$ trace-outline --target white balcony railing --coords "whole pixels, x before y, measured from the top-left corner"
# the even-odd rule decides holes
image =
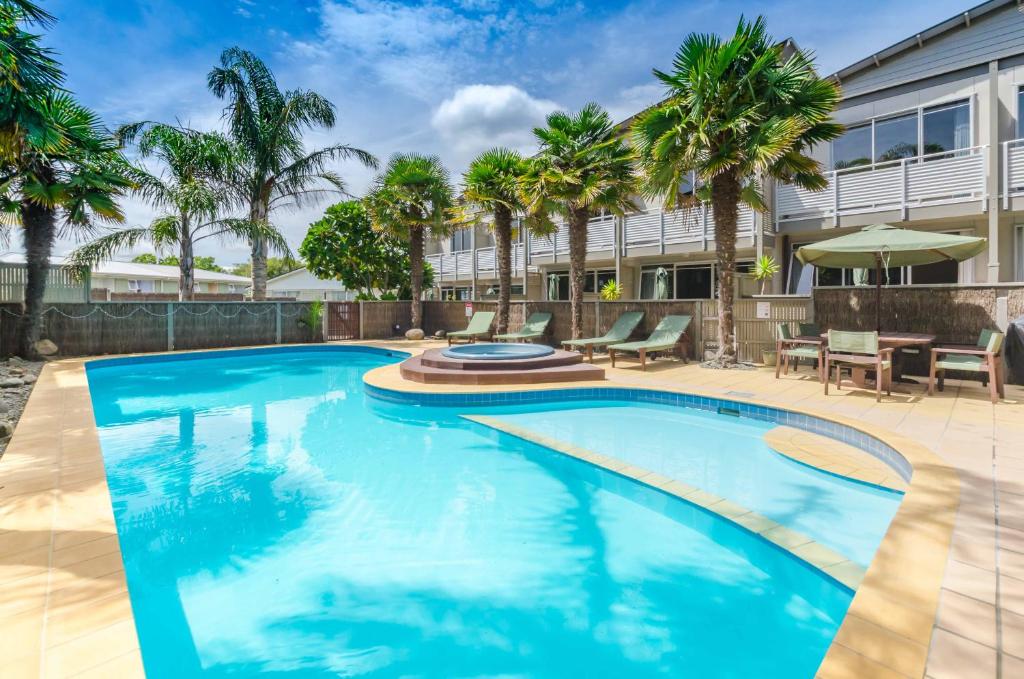
[[[615,216],[610,214],[592,218],[588,221],[587,252],[610,251],[615,249]],[[530,236],[530,254],[540,256],[564,255],[569,253],[569,226],[563,222],[558,222],[555,233],[545,236]]]
[[[986,165],[987,145],[949,151],[871,165],[848,168],[827,173],[829,187],[816,193],[786,183],[777,185],[775,195],[775,210],[778,222],[812,218],[831,217],[837,223],[840,216],[892,210],[902,210],[905,219],[908,208],[973,201],[983,201],[987,198],[986,179]]]
[[[496,277],[497,273],[496,264],[496,251],[495,246],[477,249],[474,253],[469,251],[428,255],[425,259],[433,269],[436,280],[445,281],[470,279],[474,277],[473,259],[475,255],[476,263],[476,278],[487,278]],[[513,245],[511,256],[513,276],[521,275],[525,259],[524,247],[522,243],[517,243]]]
[[[1024,138],[1003,142],[1003,184],[1002,189],[1004,209],[1009,209],[1009,202],[1011,197],[1024,195]]]
[[[710,205],[705,205],[669,211],[656,208],[629,214],[624,218],[624,233],[623,240],[626,248],[657,246],[697,242],[706,242],[714,239],[715,224]],[[737,237],[749,237],[753,235],[755,221],[753,209],[741,205],[738,216]]]

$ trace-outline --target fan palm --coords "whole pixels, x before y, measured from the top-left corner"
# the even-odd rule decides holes
[[[640,115],[632,127],[632,137],[649,197],[663,197],[669,209],[683,200],[678,191],[690,171],[707,186],[714,217],[719,296],[718,361],[727,366],[735,363],[733,311],[737,213],[740,201],[764,210],[757,179],[766,177],[792,183],[811,190],[821,190],[827,185],[819,164],[806,154],[810,146],[838,137],[843,128],[830,117],[841,96],[837,85],[816,75],[810,56],[798,51],[788,56],[768,35],[763,17],[751,22],[741,19],[734,35],[728,40],[705,34],[690,34],[677,51],[671,72],[653,71],[669,92],[667,100]]]
[[[370,191],[364,200],[374,228],[408,242],[411,273],[412,305],[412,328],[422,328],[422,294],[424,270],[424,244],[427,231],[436,236],[444,235],[449,230],[448,211],[453,207],[454,193],[448,174],[438,157],[413,154],[399,154],[392,156],[383,172],[377,176]]]
[[[284,237],[267,222],[221,217],[221,213],[233,200],[231,179],[238,168],[238,153],[230,140],[220,134],[199,132],[168,125],[143,123],[122,128],[118,134],[126,143],[137,139],[141,158],[156,158],[165,168],[158,176],[138,167],[132,173],[136,194],[164,213],[147,226],[113,231],[77,249],[70,258],[75,265],[91,266],[148,240],[157,248],[175,245],[179,248],[179,300],[186,301],[194,299],[195,267],[194,250],[197,243],[212,238],[250,241],[257,238],[286,253],[288,249]]]
[[[328,167],[335,161],[353,158],[370,167],[376,167],[376,159],[367,152],[351,146],[339,144],[307,152],[302,141],[302,133],[315,127],[332,128],[336,120],[333,104],[316,92],[305,90],[281,91],[271,70],[251,52],[233,46],[222,53],[219,66],[212,69],[208,75],[208,86],[218,98],[229,99],[224,115],[228,121],[231,135],[243,154],[245,171],[239,175],[236,188],[240,199],[248,209],[248,220],[254,223],[267,223],[273,210],[289,206],[296,207],[322,198],[331,193],[345,193],[345,185],[341,177]],[[251,242],[252,268],[252,293],[254,299],[265,299],[267,273],[267,241],[258,237]]]
[[[463,188],[464,213],[471,216],[467,221],[475,226],[476,218],[482,210],[492,216],[491,228],[495,237],[495,251],[499,283],[498,306],[496,325],[498,334],[507,332],[509,320],[510,294],[511,286],[512,222],[515,217],[523,214],[525,209],[519,184],[527,169],[527,163],[519,152],[505,148],[495,148],[484,152],[472,161],[463,176]]]
[[[619,215],[636,208],[631,198],[638,188],[633,168],[633,154],[614,126],[607,112],[595,104],[589,104],[577,113],[554,112],[547,117],[547,127],[534,129],[534,133],[540,144],[539,154],[532,159],[521,183],[528,211],[539,229],[545,225],[551,229],[550,215],[555,214],[565,218],[569,228],[571,327],[573,339],[582,337],[582,300],[584,284],[588,220],[604,211]]]

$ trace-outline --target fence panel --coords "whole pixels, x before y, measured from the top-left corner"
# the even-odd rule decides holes
[[[775,348],[775,325],[780,322],[804,322],[815,318],[813,304],[810,298],[776,297],[762,297],[757,299],[742,299],[734,301],[734,321],[737,355],[740,361],[762,362],[762,350]],[[702,300],[701,305],[702,327],[702,353],[717,350],[718,322],[718,300]],[[762,311],[767,311],[767,318],[758,317],[758,308],[760,304]]]
[[[362,338],[367,339],[386,339],[403,335],[411,326],[411,301],[364,301],[362,317]]]
[[[59,266],[51,266],[47,275],[44,302],[51,303],[77,303],[87,301],[89,296],[89,277],[77,277],[74,268]],[[0,262],[0,302],[20,303],[24,301],[24,293],[27,280],[27,265],[18,263]]]
[[[360,339],[360,302],[326,302],[324,308],[326,330],[325,339],[330,341]]]

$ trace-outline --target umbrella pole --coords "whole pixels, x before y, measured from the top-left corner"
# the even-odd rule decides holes
[[[879,334],[881,331],[881,313],[882,295],[881,288],[882,260],[880,254],[876,253],[876,330]]]

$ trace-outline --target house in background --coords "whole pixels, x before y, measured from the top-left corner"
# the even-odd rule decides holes
[[[109,299],[114,295],[121,300],[130,295],[178,295],[179,268],[175,266],[129,262],[107,261],[92,268],[88,281],[92,299],[97,302]],[[237,295],[240,300],[251,284],[248,278],[231,274],[196,269],[195,276],[197,293],[213,295]],[[66,260],[54,257],[50,262],[55,272],[50,274],[54,287],[52,291],[48,288],[47,301],[82,301],[86,296],[82,281],[60,273]],[[22,253],[6,253],[0,256],[0,267],[4,272],[5,289],[3,296],[6,301],[21,301],[23,297],[25,258]]]
[[[355,299],[356,293],[346,288],[340,281],[319,279],[304,268],[300,268],[269,280],[267,284],[267,298],[292,298],[298,301],[350,301]]]

